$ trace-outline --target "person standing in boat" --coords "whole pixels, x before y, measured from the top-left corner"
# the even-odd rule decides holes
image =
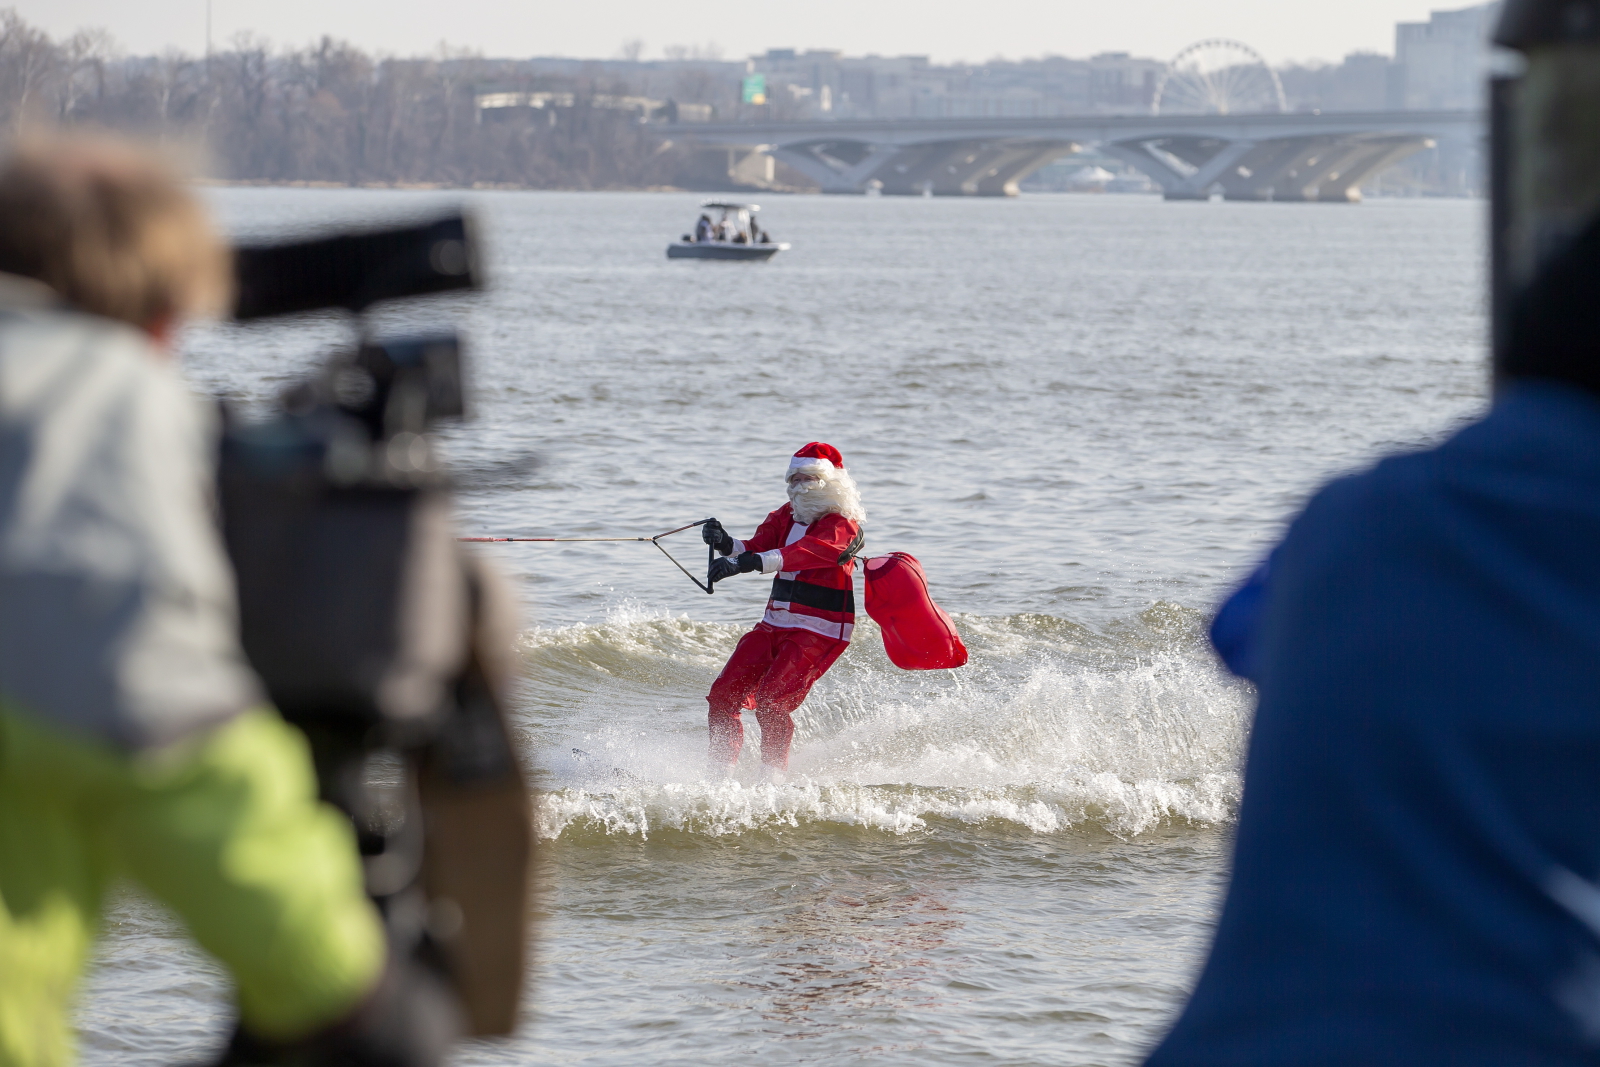
[[[865,514],[856,485],[836,447],[812,441],[793,454],[786,475],[789,502],[769,514],[749,540],[735,540],[714,517],[702,526],[703,539],[725,557],[714,561],[708,574],[712,583],[739,573],[776,574],[763,619],[742,638],[708,693],[710,756],[713,765],[730,768],[737,762],[743,743],[741,711],[753,710],[761,730],[761,760],[768,772],[780,776],[786,769],[793,733],[792,714],[847,647],[854,627],[853,562],[863,543]]]
[[[712,223],[708,215],[703,213],[695,226],[695,243],[707,243],[713,240],[713,230]]]

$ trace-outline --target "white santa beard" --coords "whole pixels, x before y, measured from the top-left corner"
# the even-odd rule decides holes
[[[858,489],[847,471],[839,469],[828,474],[820,481],[804,481],[791,483],[787,489],[795,519],[798,523],[809,525],[826,514],[837,513],[856,522],[864,521],[866,514],[861,502]]]

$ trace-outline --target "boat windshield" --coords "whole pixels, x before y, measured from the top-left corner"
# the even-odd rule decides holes
[[[722,243],[745,244],[765,243],[770,241],[755,221],[754,215],[759,209],[758,205],[729,203],[712,201],[702,204],[702,212],[697,222],[694,237],[696,243]]]

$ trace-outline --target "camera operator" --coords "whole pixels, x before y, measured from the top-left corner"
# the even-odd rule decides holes
[[[1593,2],[1506,0],[1495,42],[1522,55],[1500,57],[1490,91],[1493,402],[1483,416],[1434,446],[1391,457],[1317,491],[1268,560],[1218,614],[1212,636],[1230,667],[1259,685],[1228,892],[1195,993],[1147,1067],[1212,1064],[1444,1067],[1576,1067],[1600,1063],[1600,567],[1600,185],[1600,11]]]
[[[23,144],[0,165],[0,1065],[55,1065],[73,1059],[69,1006],[113,880],[127,877],[169,908],[235,980],[241,1024],[228,1055],[230,1061],[417,1065],[437,1062],[459,1022],[436,981],[389,959],[383,924],[367,896],[350,822],[320,800],[305,737],[270,708],[240,649],[234,586],[212,507],[214,444],[206,408],[188,393],[171,359],[170,342],[186,316],[222,309],[229,291],[228,259],[198,203],[169,170],[129,145],[76,138]]]

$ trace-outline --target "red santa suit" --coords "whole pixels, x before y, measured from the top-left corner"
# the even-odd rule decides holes
[[[771,768],[785,770],[793,732],[792,714],[815,684],[847,647],[853,630],[855,607],[853,591],[854,558],[864,540],[860,521],[833,510],[804,523],[797,522],[793,502],[769,514],[749,540],[733,542],[732,556],[752,551],[760,556],[762,573],[776,575],[763,619],[742,638],[708,694],[711,757],[714,763],[733,765],[742,749],[742,710],[752,710],[760,726],[762,763]],[[790,469],[835,471],[844,476],[852,501],[855,494],[836,449],[814,442],[798,452]]]

